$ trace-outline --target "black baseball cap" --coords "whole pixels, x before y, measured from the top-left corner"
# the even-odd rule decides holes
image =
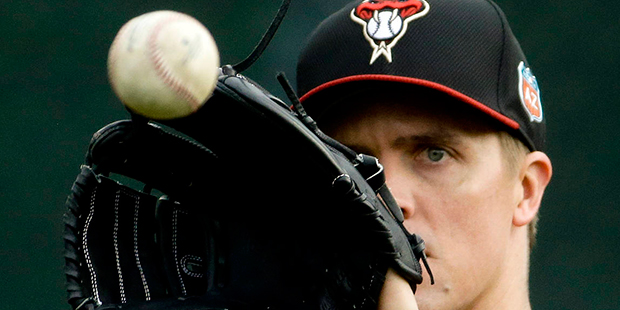
[[[310,37],[300,56],[297,67],[297,88],[302,102],[310,115],[319,115],[330,107],[338,93],[369,81],[414,85],[440,91],[481,111],[501,123],[505,130],[521,140],[531,150],[544,150],[545,138],[545,125],[538,83],[501,9],[491,0],[357,0],[330,16],[317,27]]]

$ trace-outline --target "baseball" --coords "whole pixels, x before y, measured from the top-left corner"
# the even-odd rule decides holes
[[[212,36],[205,26],[194,18],[182,13],[171,11],[155,11],[133,18],[121,27],[110,48],[108,56],[108,74],[110,83],[114,91],[124,105],[132,111],[151,119],[161,120],[184,117],[198,110],[213,93],[219,74],[219,52]]]
[[[368,21],[367,26],[367,31],[371,38],[378,40],[387,40],[392,39],[401,31],[403,24],[403,20],[398,14],[398,10],[390,11],[384,11],[379,12],[375,10],[373,17]]]

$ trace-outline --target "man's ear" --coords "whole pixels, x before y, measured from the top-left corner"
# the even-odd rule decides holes
[[[523,162],[523,165],[520,172],[521,184],[523,191],[523,196],[516,209],[513,216],[513,225],[520,226],[526,225],[532,221],[539,210],[544,191],[550,180],[552,175],[552,165],[548,156],[544,153],[536,151],[528,154]]]

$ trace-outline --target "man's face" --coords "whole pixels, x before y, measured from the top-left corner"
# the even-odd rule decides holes
[[[439,101],[429,98],[404,97],[391,99],[359,96],[350,103],[349,111],[331,116],[319,124],[328,134],[359,152],[378,157],[385,170],[388,185],[406,216],[405,225],[408,230],[421,236],[426,241],[428,260],[437,282],[432,287],[427,274],[423,284],[419,286],[415,296],[421,309],[457,309],[466,308],[499,286],[510,268],[508,253],[511,238],[513,213],[518,203],[520,184],[517,173],[509,168],[502,150],[498,134],[487,122],[480,112],[470,110],[462,103],[446,102],[445,98]]]

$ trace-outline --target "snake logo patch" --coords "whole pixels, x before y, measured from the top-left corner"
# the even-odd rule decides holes
[[[363,26],[363,33],[373,50],[370,60],[371,66],[382,54],[390,64],[392,61],[392,49],[406,32],[408,23],[414,20],[424,16],[428,13],[430,7],[426,0],[365,0],[350,12],[350,16],[353,21]]]
[[[529,67],[525,66],[524,62],[520,62],[518,67],[519,79],[519,93],[522,105],[528,114],[531,122],[541,122],[543,118],[543,112],[540,97],[540,90],[536,79]]]

